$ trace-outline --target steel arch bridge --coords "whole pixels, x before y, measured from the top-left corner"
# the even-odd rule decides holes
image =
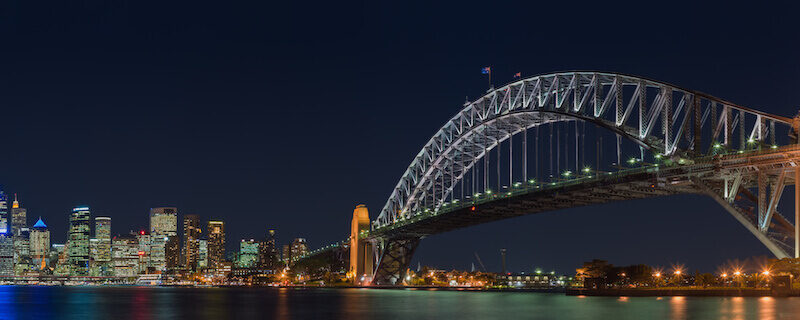
[[[415,249],[422,237],[468,226],[528,214],[607,202],[677,194],[698,193],[710,196],[739,221],[777,257],[799,256],[797,227],[777,211],[777,206],[786,185],[800,182],[800,149],[797,145],[796,130],[800,121],[751,109],[699,92],[648,79],[624,74],[585,71],[574,71],[541,75],[523,79],[489,91],[479,99],[467,103],[434,134],[408,166],[369,230],[358,237],[373,244],[375,256],[372,284],[399,285]],[[610,161],[601,161],[603,152],[612,154]],[[540,169],[549,157],[549,169]],[[603,135],[611,144],[603,148]],[[561,142],[561,132],[565,128],[565,140]],[[587,154],[597,160],[586,161]],[[586,141],[591,142],[587,152]]]

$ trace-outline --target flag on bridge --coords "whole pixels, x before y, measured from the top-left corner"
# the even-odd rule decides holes
[[[491,74],[491,68],[489,67],[486,67],[482,68],[482,74]]]
[[[518,72],[514,74],[513,78],[520,78],[521,76],[521,72]]]

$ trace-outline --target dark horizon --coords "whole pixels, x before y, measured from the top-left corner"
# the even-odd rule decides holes
[[[517,71],[524,77],[562,70],[602,70],[636,75],[715,95],[740,105],[787,117],[797,115],[800,98],[800,29],[789,5],[742,7],[692,3],[690,11],[677,4],[655,10],[617,9],[594,3],[577,12],[556,3],[485,6],[481,3],[441,4],[319,3],[310,12],[304,4],[141,3],[117,2],[52,3],[46,9],[23,0],[0,4],[0,34],[6,45],[0,56],[0,99],[5,119],[0,131],[7,151],[0,155],[0,185],[11,197],[18,192],[31,226],[40,215],[51,230],[54,243],[65,242],[69,209],[80,204],[91,207],[93,216],[111,216],[113,235],[146,228],[149,207],[177,206],[180,216],[197,213],[202,221],[225,220],[228,251],[241,239],[264,238],[268,229],[276,229],[280,245],[296,237],[306,238],[311,249],[347,238],[352,210],[360,203],[369,206],[371,219],[376,217],[404,170],[426,141],[468,100],[481,96],[489,85],[479,69],[491,65],[495,87],[511,81]],[[568,274],[585,261],[600,257],[616,265],[643,263],[665,267],[681,262],[690,270],[712,271],[729,260],[771,255],[767,249],[732,217],[708,197],[687,195],[584,207],[506,220],[424,238],[411,263],[468,270],[477,251],[489,270],[500,271],[499,248],[508,248],[509,270],[529,271],[536,267]],[[571,12],[570,23],[554,12]]]

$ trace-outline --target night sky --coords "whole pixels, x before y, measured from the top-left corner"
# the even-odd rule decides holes
[[[800,105],[800,27],[796,9],[780,5],[741,6],[642,2],[616,7],[601,1],[590,5],[571,2],[458,2],[453,4],[332,1],[317,3],[290,1],[146,2],[148,1],[7,1],[0,4],[0,135],[0,183],[6,193],[18,193],[29,214],[29,225],[40,215],[50,227],[55,242],[65,242],[70,207],[88,204],[95,215],[111,215],[115,234],[146,227],[149,207],[178,206],[180,213],[225,220],[230,251],[241,238],[262,238],[270,227],[276,229],[280,244],[304,236],[313,248],[346,238],[353,208],[363,202],[375,218],[412,158],[441,125],[461,108],[466,96],[475,99],[486,90],[487,81],[479,69],[491,65],[496,86],[509,81],[517,71],[525,76],[564,70],[601,70],[635,74],[706,92],[742,105],[785,116],[795,116]],[[469,268],[476,251],[491,271],[500,269],[499,248],[507,247],[510,270],[527,272],[537,266],[567,273],[590,258],[605,258],[616,264],[644,263],[663,266],[680,263],[693,270],[713,271],[727,260],[769,255],[765,247],[711,199],[694,195],[619,203],[540,214],[478,226],[424,239],[413,261],[445,268]]]

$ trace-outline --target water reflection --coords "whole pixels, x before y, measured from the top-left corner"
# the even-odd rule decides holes
[[[762,297],[758,299],[758,318],[761,320],[772,320],[776,318],[775,298],[771,297]]]
[[[686,297],[679,296],[675,296],[670,298],[671,319],[687,319],[687,304]]]
[[[117,320],[184,319],[346,319],[350,320],[393,319],[504,319],[515,318],[538,319],[730,319],[789,319],[800,313],[799,298],[685,297],[577,297],[556,294],[492,292],[471,292],[412,290],[226,288],[42,287],[22,287],[0,286],[0,319],[77,319],[82,320],[105,319]]]

